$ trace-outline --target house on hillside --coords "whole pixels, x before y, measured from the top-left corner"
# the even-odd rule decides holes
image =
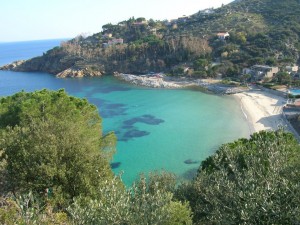
[[[293,74],[297,73],[299,68],[297,67],[299,66],[296,65],[292,66],[286,66],[285,70],[286,68],[286,70],[289,74],[293,73]]]
[[[228,32],[221,32],[217,34],[218,38],[221,40],[225,40],[229,38],[230,36]]]
[[[184,15],[183,16],[178,18],[177,21],[178,22],[185,22],[191,17]]]
[[[254,81],[262,81],[266,79],[270,79],[274,77],[274,75],[275,75],[279,72],[279,68],[277,67],[272,67],[264,65],[255,65],[250,68],[244,68],[243,70],[243,74],[247,74],[251,75],[251,79]]]
[[[143,25],[147,25],[149,23],[145,20],[142,21],[136,22],[131,23],[133,24],[131,25],[138,27]]]
[[[155,28],[151,28],[150,26],[149,31],[154,35],[158,34],[157,33],[157,29]]]
[[[123,44],[124,42],[125,41],[121,38],[117,39],[115,38],[113,39],[108,41],[108,43],[104,43],[101,45],[105,48],[106,48],[113,45],[119,44]]]
[[[209,8],[202,10],[198,12],[199,14],[208,15],[214,13],[214,9],[212,8]]]

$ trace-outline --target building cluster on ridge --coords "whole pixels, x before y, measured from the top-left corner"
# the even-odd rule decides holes
[[[252,67],[248,68],[244,68],[242,74],[245,75],[247,74],[251,76],[251,80],[253,81],[260,82],[268,80],[270,80],[280,71],[278,67],[274,67],[265,65],[253,65]],[[293,79],[299,79],[298,69],[299,69],[297,65],[292,65],[294,66],[287,66],[285,67],[285,71],[290,74],[295,78]]]

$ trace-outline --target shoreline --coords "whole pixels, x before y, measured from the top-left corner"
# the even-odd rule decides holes
[[[284,127],[288,131],[293,133],[290,128],[289,122],[283,118],[282,112],[283,108],[286,104],[286,100],[284,97],[263,88],[258,87],[254,85],[249,88],[243,87],[234,87],[230,85],[221,84],[221,80],[211,79],[194,79],[194,80],[183,78],[176,78],[176,79],[163,76],[140,76],[129,74],[114,74],[117,78],[136,85],[157,88],[178,88],[201,87],[215,94],[225,94],[232,95],[240,106],[240,108],[249,126],[249,134],[251,135],[256,132],[264,130],[276,130],[280,127]]]
[[[138,86],[143,86],[153,88],[168,88],[172,89],[179,88],[184,88],[188,87],[197,86],[197,82],[194,80],[185,80],[187,79],[177,80],[168,79],[163,75],[159,74],[153,75],[138,75],[119,73],[115,73],[114,76],[119,79]]]
[[[114,76],[119,79],[126,82],[139,86],[143,86],[153,88],[167,88],[171,89],[184,88],[200,87],[215,94],[233,94],[243,92],[248,87],[238,87],[222,83],[221,84],[222,80],[214,79],[194,79],[183,77],[173,78],[175,77],[167,77],[163,74],[145,75],[135,75],[131,74],[115,73]]]
[[[234,95],[241,107],[241,109],[248,123],[250,134],[264,130],[276,130],[280,127],[288,128],[289,124],[282,118],[282,110],[286,103],[286,99],[282,97],[268,92],[262,89],[257,88],[253,86],[250,90],[235,94]]]
[[[232,95],[235,100],[236,100],[237,104],[239,104],[240,108],[248,126],[249,132],[249,136],[253,134],[254,132],[255,134],[255,128],[253,122],[252,124],[252,120],[246,108],[245,107],[243,102],[242,101],[242,97],[238,95],[234,94],[235,95]]]

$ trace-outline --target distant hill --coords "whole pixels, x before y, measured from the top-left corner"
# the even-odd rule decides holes
[[[114,72],[133,73],[164,72],[174,75],[186,75],[198,77],[216,76],[219,72],[224,76],[238,76],[243,68],[256,64],[262,64],[282,66],[293,64],[299,62],[300,38],[300,0],[239,0],[216,9],[206,9],[189,16],[184,16],[172,21],[163,21],[147,20],[143,18],[133,18],[114,24],[107,24],[102,27],[102,31],[88,37],[79,36],[69,41],[63,43],[59,46],[50,50],[42,56],[23,62],[3,67],[2,69],[10,69],[18,71],[43,71],[55,74],[61,77],[70,76],[78,77],[83,76],[98,76],[102,74],[110,74]],[[222,33],[226,33],[230,34],[223,40]]]

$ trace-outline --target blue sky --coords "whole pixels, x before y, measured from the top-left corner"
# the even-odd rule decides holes
[[[202,0],[112,0],[1,0],[0,5],[0,42],[4,42],[33,40],[63,38],[70,38],[82,33],[92,34],[101,31],[103,25],[109,23],[116,23],[134,16],[135,18],[144,17],[147,19],[153,18],[155,20],[174,19],[183,15],[189,15],[206,8],[213,7],[217,8],[224,4],[229,4],[232,0],[212,0],[208,1]]]

